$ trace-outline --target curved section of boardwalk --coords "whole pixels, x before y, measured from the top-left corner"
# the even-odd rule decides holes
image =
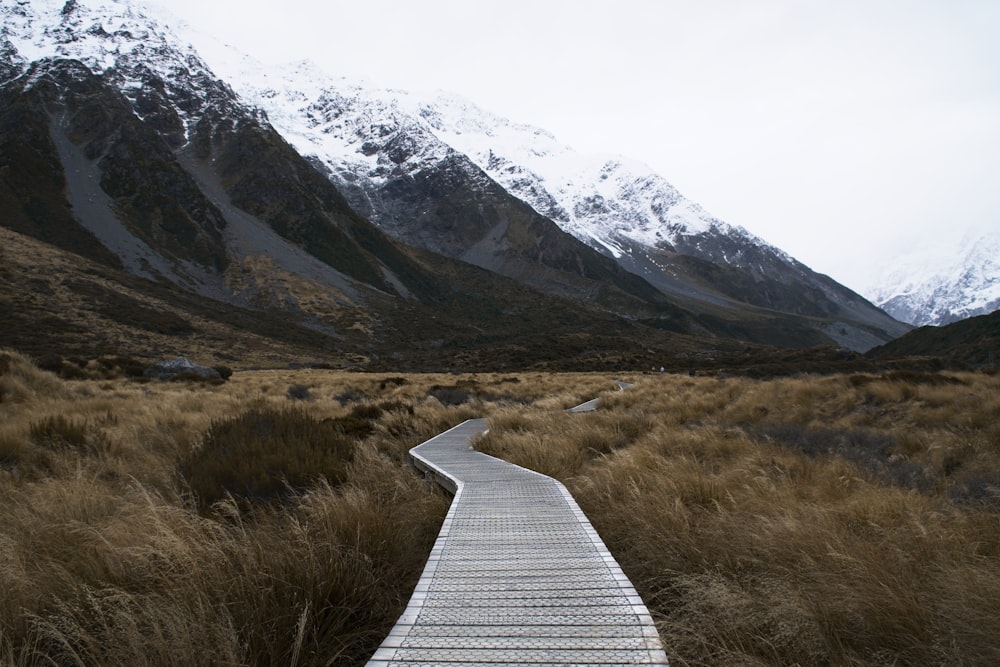
[[[410,450],[415,463],[456,495],[423,574],[407,609],[369,664],[373,667],[415,665],[667,665],[667,659],[646,607],[566,489],[556,480],[471,450],[470,440],[486,430],[485,419],[466,422]]]

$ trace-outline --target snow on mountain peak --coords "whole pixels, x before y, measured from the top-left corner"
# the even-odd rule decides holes
[[[167,44],[169,31],[130,5],[116,0],[88,0],[85,4],[75,0],[33,0],[29,3],[20,0],[7,4],[1,35],[12,43],[19,55],[29,62],[48,57],[71,58],[81,60],[93,70],[99,72],[115,66],[118,58],[152,43]]]
[[[456,151],[463,154],[507,190],[581,240],[619,256],[622,240],[669,248],[680,238],[714,232],[742,237],[758,245],[768,245],[744,229],[726,224],[682,196],[673,186],[642,163],[618,156],[584,155],[559,142],[551,133],[531,125],[516,123],[482,109],[459,95],[442,92],[417,92],[379,88],[367,82],[332,76],[306,60],[270,68],[204,35],[189,34],[216,72],[231,84],[245,100],[265,110],[272,125],[304,155],[311,156],[333,174],[364,173],[376,183],[404,169],[412,173]],[[393,144],[392,156],[376,149]]]
[[[176,152],[193,136],[205,139],[207,128],[242,122],[250,108],[265,111],[271,126],[318,170],[325,172],[357,211],[400,239],[412,227],[416,241],[445,239],[457,228],[451,215],[475,217],[475,198],[485,194],[487,202],[502,201],[502,207],[479,209],[510,211],[544,229],[547,236],[521,232],[516,241],[542,257],[541,238],[558,239],[583,275],[585,256],[598,266],[615,265],[579,246],[507,196],[516,197],[584,243],[618,259],[618,267],[647,279],[649,288],[739,309],[742,304],[807,313],[849,312],[876,327],[898,324],[864,303],[873,313],[851,310],[855,294],[842,295],[834,281],[818,279],[789,256],[746,231],[715,218],[642,163],[617,156],[580,154],[547,131],[490,113],[458,95],[389,90],[327,74],[307,59],[269,68],[165,12],[153,19],[121,0],[0,0],[0,79],[22,74],[42,59],[75,59],[131,100],[132,112],[157,130]],[[493,235],[462,240],[454,245],[460,259],[495,256],[494,250],[511,240],[502,236],[507,214],[498,221],[483,217]],[[703,271],[710,262],[727,266],[720,272]],[[478,234],[485,225],[469,228]]]
[[[0,13],[3,17],[3,26],[0,30],[0,46],[6,47],[3,55],[14,68],[13,77],[22,74],[30,63],[46,59],[70,59],[80,61],[93,73],[104,77],[114,84],[131,100],[137,112],[151,104],[142,104],[150,95],[161,94],[171,101],[172,110],[182,122],[186,132],[208,106],[226,107],[237,103],[230,90],[219,82],[192,46],[179,38],[166,23],[122,0],[0,0]]]
[[[742,228],[734,227],[710,215],[697,204],[685,198],[668,182],[643,163],[619,156],[582,154],[561,143],[551,133],[531,125],[516,123],[486,111],[456,95],[440,93],[433,96],[406,95],[396,98],[401,107],[423,119],[440,140],[466,155],[505,188],[582,240],[602,247],[616,257],[621,253],[616,237],[651,246],[672,245],[679,236],[691,236],[715,230],[724,234],[736,234],[759,244],[765,244]]]
[[[887,270],[869,291],[872,300],[898,319],[919,325],[942,325],[964,318],[988,313],[1000,308],[1000,233],[994,231],[978,230],[966,234],[958,245],[950,250],[939,247],[913,253]]]

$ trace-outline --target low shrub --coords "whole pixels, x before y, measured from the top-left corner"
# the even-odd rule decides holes
[[[292,490],[305,488],[323,479],[335,486],[345,479],[347,465],[353,460],[356,440],[369,434],[372,427],[360,427],[355,419],[318,419],[296,409],[254,408],[236,417],[214,421],[204,436],[201,444],[181,462],[179,469],[202,509],[230,495],[252,503],[271,501],[282,497]]]
[[[360,404],[353,407],[350,413],[350,416],[362,420],[374,420],[379,418],[383,414],[384,410],[379,404],[365,403],[367,404]]]
[[[376,405],[381,410],[380,414],[388,412],[401,412],[411,416],[415,414],[414,408],[412,404],[407,403],[397,400],[390,400],[386,401],[382,401]]]
[[[191,371],[186,371],[169,377],[169,382],[180,383],[190,383],[210,385],[221,385],[226,381],[219,376],[204,375]]]
[[[294,384],[289,386],[286,392],[286,396],[291,400],[296,400],[300,401],[311,400],[313,397],[308,386],[301,384]]]
[[[408,384],[408,379],[401,377],[388,377],[383,379],[382,379],[379,385],[379,390],[384,390],[391,386],[399,387],[404,386]]]
[[[67,357],[54,353],[47,353],[35,359],[35,365],[39,368],[55,374],[61,378],[68,380],[133,378],[142,378],[147,367],[146,363],[133,357],[125,355],[105,355],[94,358],[88,358],[72,355]]]
[[[456,385],[434,385],[428,391],[428,395],[439,401],[442,405],[451,406],[456,406],[466,404],[472,399],[472,395],[467,387]]]
[[[362,391],[355,389],[347,389],[333,396],[333,399],[343,405],[354,402],[362,401],[367,399],[367,395]]]

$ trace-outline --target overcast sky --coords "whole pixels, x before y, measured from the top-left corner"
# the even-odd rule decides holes
[[[1000,0],[360,0],[324,2],[312,0],[156,0],[182,18],[268,63],[312,58],[331,74],[365,78],[384,87],[452,91],[512,120],[540,126],[579,151],[620,154],[645,162],[715,216],[747,229],[850,287],[863,290],[872,273],[907,251],[957,245],[968,229],[1000,229]]]

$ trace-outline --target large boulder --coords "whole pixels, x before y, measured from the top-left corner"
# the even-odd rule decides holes
[[[221,374],[215,369],[197,364],[180,355],[175,359],[158,362],[145,370],[144,376],[151,379],[164,380],[184,379],[186,378],[208,380],[223,380]]]

